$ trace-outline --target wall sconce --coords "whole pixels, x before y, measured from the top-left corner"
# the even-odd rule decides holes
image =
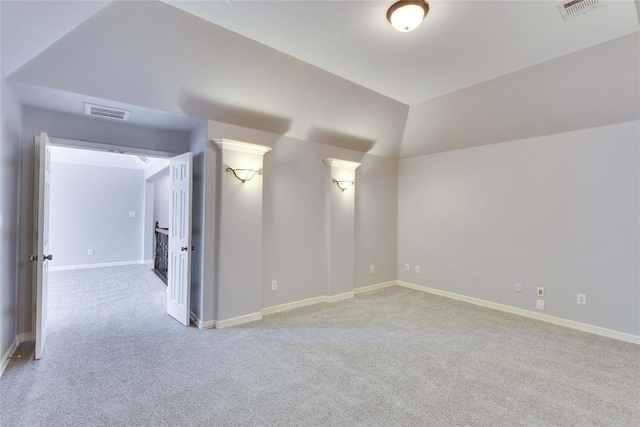
[[[350,187],[354,185],[354,181],[340,181],[333,179],[333,182],[336,183],[336,184],[341,191],[345,191],[346,190]]]
[[[235,169],[227,166],[226,172],[232,172],[237,179],[244,183],[251,180],[255,175],[260,175],[263,173],[259,170],[247,169]]]

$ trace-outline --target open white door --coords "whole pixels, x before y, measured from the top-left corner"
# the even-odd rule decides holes
[[[46,133],[42,133],[36,137],[35,179],[35,201],[34,240],[35,254],[30,255],[30,261],[35,263],[36,324],[35,331],[35,358],[40,359],[43,353],[47,335],[48,291],[48,260],[54,259],[49,250],[49,230],[50,172],[50,160],[51,148],[49,139]]]
[[[169,220],[169,250],[167,304],[167,313],[183,324],[189,326],[190,318],[191,254],[192,249],[191,242],[191,212],[192,190],[192,153],[186,153],[170,159],[170,197]]]

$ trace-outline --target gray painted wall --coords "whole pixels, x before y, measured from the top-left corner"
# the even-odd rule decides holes
[[[322,154],[315,144],[284,138],[273,145],[273,150],[264,156],[264,196],[263,219],[264,238],[263,245],[263,267],[262,306],[267,307],[324,295],[327,291],[327,278],[325,252],[325,228],[326,178],[329,169],[322,161]],[[271,280],[278,280],[278,291],[271,291]]]
[[[640,331],[639,222],[639,160],[640,122],[633,122],[454,151],[404,160],[399,162],[398,229],[398,279],[519,308],[535,311],[536,287],[545,287],[545,314],[637,335]],[[587,306],[576,305],[576,293],[587,294]],[[515,282],[522,282],[523,293],[515,293]],[[421,265],[421,274],[415,274],[414,265]],[[410,263],[411,271],[404,271],[404,263]]]
[[[154,235],[153,225],[154,197],[155,185],[153,181],[149,180],[145,180],[144,185],[144,204],[143,237],[143,252],[142,259],[149,261],[153,259],[154,247],[153,249]]]
[[[319,296],[327,295],[328,268],[325,229],[327,218],[327,190],[337,189],[330,181],[330,168],[323,163],[324,158],[330,157],[363,163],[357,173],[355,195],[355,281],[345,292],[357,287],[394,280],[396,272],[396,245],[397,161],[309,141],[305,141],[209,120],[209,138],[226,138],[270,146],[273,150],[264,156],[263,192],[262,294],[262,307],[269,307]],[[278,280],[278,291],[271,291],[271,280]],[[376,274],[369,275],[369,264],[376,264]],[[251,313],[248,304],[244,314]],[[208,189],[213,190],[216,186],[209,185]],[[210,205],[208,212],[216,210]]]
[[[141,261],[143,238],[144,172],[140,170],[51,162],[50,249],[54,257],[50,264],[50,268],[55,268],[117,262]],[[129,212],[135,212],[136,217],[129,217]],[[93,249],[93,255],[88,255],[88,249]]]
[[[154,182],[154,206],[153,213],[154,211],[153,219],[154,223],[157,221],[160,227],[169,227],[169,186],[170,182],[169,177],[169,171],[167,167],[166,173],[161,174]]]
[[[324,183],[326,190],[326,210],[327,214],[325,226],[325,239],[328,276],[325,293],[329,296],[334,296],[352,292],[354,288],[355,231],[355,192],[353,187],[342,192],[333,181],[334,179],[338,181],[353,181],[355,177],[355,170],[347,170],[335,167],[326,167]]]
[[[398,174],[398,162],[393,159],[366,155],[361,159],[362,165],[356,170],[355,241],[355,288],[396,280],[397,226]],[[370,265],[374,265],[374,274],[370,273]]]
[[[0,167],[0,215],[1,219],[0,234],[0,357],[4,356],[15,339],[18,332],[17,323],[18,313],[17,300],[18,265],[18,229],[20,222],[20,205],[21,151],[21,135],[22,107],[19,101],[3,77],[1,83],[1,107],[0,118],[1,122]]]
[[[228,150],[219,150],[218,155],[219,186],[218,191],[218,225],[217,232],[219,239],[218,243],[217,282],[217,295],[216,314],[219,321],[259,312],[262,307],[261,295],[263,240],[262,214],[263,210],[263,180],[261,175],[256,175],[250,182],[242,183],[230,172],[226,172],[226,167],[262,169],[262,155],[245,153]]]
[[[179,154],[189,151],[189,132],[159,130],[93,118],[67,114],[26,106],[23,110],[22,144],[20,204],[21,214],[19,243],[18,333],[32,332],[32,272],[28,257],[32,250],[33,242],[33,222],[31,218],[34,206],[33,184],[34,170],[34,137],[41,132],[46,132],[52,137],[94,142],[119,146],[155,150]]]

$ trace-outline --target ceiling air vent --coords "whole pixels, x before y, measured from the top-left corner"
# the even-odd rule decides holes
[[[597,8],[605,6],[602,0],[572,0],[570,1],[562,2],[558,4],[558,8],[565,22],[587,13]]]
[[[88,115],[111,119],[124,121],[128,121],[130,113],[130,111],[123,110],[111,107],[97,105],[88,103],[84,103],[84,112]]]

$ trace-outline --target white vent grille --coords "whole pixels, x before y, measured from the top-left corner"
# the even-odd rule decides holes
[[[559,3],[558,8],[564,20],[566,21],[570,20],[587,13],[597,8],[605,6],[602,0],[572,0]]]
[[[111,119],[124,121],[128,121],[130,115],[129,111],[124,110],[111,107],[97,105],[88,103],[84,103],[84,112],[88,115]]]

